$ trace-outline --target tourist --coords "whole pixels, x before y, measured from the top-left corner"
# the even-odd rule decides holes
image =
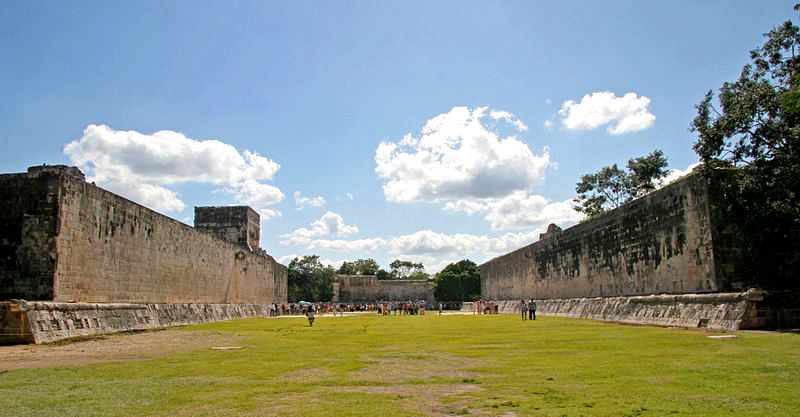
[[[536,320],[536,304],[533,299],[531,299],[528,304],[529,318],[531,320]]]
[[[307,308],[305,313],[308,319],[310,328],[311,327],[313,327],[313,324],[315,316],[314,306],[315,305],[311,304]]]
[[[521,311],[522,320],[526,320],[527,319],[526,315],[527,316],[528,309],[525,300],[521,300],[520,305],[520,313]]]

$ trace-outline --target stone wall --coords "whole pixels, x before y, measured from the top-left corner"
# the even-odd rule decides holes
[[[757,289],[739,293],[694,294],[580,298],[558,299],[535,299],[538,315],[596,319],[615,322],[675,327],[704,328],[729,331],[764,327],[768,322],[767,314],[762,307],[765,295]],[[498,302],[500,312],[520,314],[520,300],[508,300]]]
[[[728,290],[729,271],[725,267],[727,261],[715,253],[714,241],[717,231],[709,205],[709,194],[705,183],[700,176],[692,175],[646,196],[565,230],[548,234],[539,241],[481,264],[481,291],[483,298],[497,300],[603,297],[668,293],[675,294],[713,292]]]
[[[223,240],[241,245],[252,250],[260,246],[260,216],[256,211],[247,206],[211,206],[209,207],[195,207],[194,227],[198,230],[202,230],[210,233]]]
[[[399,301],[415,301],[424,300],[432,306],[435,301],[433,290],[434,284],[432,280],[379,280],[373,275],[337,275],[334,284],[334,301],[343,303],[354,302]]]
[[[200,231],[86,182],[78,169],[63,167],[35,167],[26,174],[0,175],[0,199],[5,209],[0,218],[0,279],[3,285],[0,299],[16,299],[112,303],[118,302],[157,304],[161,303],[260,304],[286,301],[287,269],[261,250],[251,250]]]
[[[11,301],[0,303],[0,344],[33,343],[47,343],[74,337],[89,336],[124,331],[144,330],[162,327],[256,317],[269,317],[268,306],[263,304],[145,304],[119,303],[72,303]]]
[[[0,301],[15,298],[25,298],[47,300],[53,298],[53,293],[56,252],[56,237],[59,225],[58,220],[59,203],[60,175],[74,175],[78,181],[83,181],[83,174],[77,169],[61,170],[45,166],[32,169],[30,174],[0,174]]]

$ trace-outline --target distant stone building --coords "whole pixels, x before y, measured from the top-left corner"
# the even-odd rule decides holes
[[[36,318],[31,329],[17,329],[22,333],[57,333],[68,336],[184,322],[197,322],[260,314],[261,306],[275,302],[287,302],[287,269],[258,247],[260,230],[258,213],[248,207],[196,207],[197,228],[193,228],[89,183],[77,168],[64,166],[30,167],[27,173],[0,175],[0,300],[25,300],[38,302],[0,302],[0,328],[4,334],[13,333],[14,320],[23,320],[28,312],[37,311],[48,318]],[[113,324],[111,318],[128,314],[130,321]],[[112,303],[128,306],[114,309]],[[33,341],[33,336],[25,334],[24,339]],[[189,309],[175,306],[193,304]]]
[[[218,206],[214,207],[195,207],[194,214],[194,225],[195,229],[206,231],[225,241],[239,244],[252,250],[258,249],[260,242],[260,216],[256,211],[247,206]]]
[[[430,306],[436,302],[433,294],[434,284],[432,279],[424,280],[380,280],[374,275],[337,275],[334,282],[333,301],[343,303],[370,303],[378,301],[424,301]]]

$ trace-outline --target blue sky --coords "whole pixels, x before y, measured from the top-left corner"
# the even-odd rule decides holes
[[[569,207],[579,175],[662,148],[674,170],[684,170],[697,161],[688,127],[702,95],[737,77],[751,50],[763,43],[762,34],[794,15],[790,1],[565,2],[501,1],[261,2],[65,2],[2,1],[0,7],[0,172],[19,172],[39,163],[79,165],[98,184],[191,225],[194,205],[250,204],[262,212],[262,247],[286,264],[294,255],[317,254],[331,263],[370,257],[385,267],[395,258],[422,261],[432,273],[450,262],[469,257],[478,263],[536,240],[551,221],[567,227],[580,219]]]

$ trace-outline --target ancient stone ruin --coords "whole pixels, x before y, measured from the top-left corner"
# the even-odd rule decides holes
[[[268,304],[287,302],[287,269],[259,247],[260,230],[258,213],[248,207],[196,207],[194,228],[86,182],[80,169],[64,166],[39,166],[22,173],[0,175],[0,343],[39,343],[85,335],[269,315]],[[723,202],[701,176],[692,175],[644,197],[565,230],[552,224],[538,241],[480,265],[482,297],[497,303],[503,312],[514,312],[521,300],[535,299],[540,313],[635,323],[722,329],[740,329],[772,326],[774,317],[797,319],[797,301],[796,291],[777,296],[752,287],[753,282],[737,274],[737,266],[748,260],[736,247],[737,225],[723,217]],[[432,281],[379,280],[374,276],[337,276],[334,285],[334,302],[419,301],[434,302]]]
[[[85,181],[83,173],[75,167],[59,166],[30,167],[27,173],[0,175],[0,301],[0,330],[0,343],[43,342],[83,335],[267,315],[269,303],[285,303],[287,296],[287,269],[259,247],[259,215],[250,207],[197,207],[195,229]]]
[[[565,230],[552,226],[538,241],[480,265],[482,297],[501,301],[502,310],[511,311],[517,309],[521,300],[535,299],[540,312],[545,314],[603,319],[624,322],[724,329],[758,328],[770,325],[771,308],[764,301],[764,292],[748,288],[747,277],[738,276],[734,267],[744,255],[732,245],[731,233],[736,233],[736,225],[728,222],[717,208],[723,203],[709,189],[707,182],[700,175],[691,175],[646,196]]]
[[[428,306],[433,306],[436,302],[433,294],[434,284],[432,279],[424,280],[380,280],[374,275],[337,275],[333,285],[333,302],[348,303],[372,303],[378,301],[410,301],[414,302],[425,301]]]

